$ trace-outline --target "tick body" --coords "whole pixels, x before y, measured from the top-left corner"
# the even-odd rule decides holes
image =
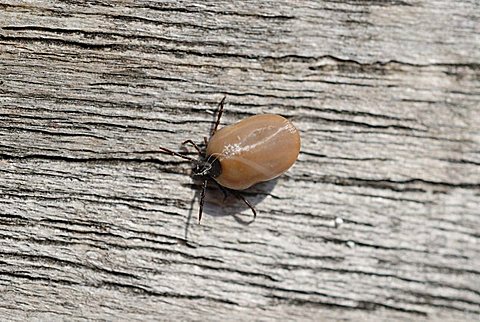
[[[221,174],[213,179],[223,186],[235,190],[244,190],[257,183],[270,180],[279,176],[291,167],[297,158],[300,150],[300,137],[297,129],[286,119],[281,116],[272,114],[264,114],[250,117],[221,129],[212,136],[208,144],[206,152],[207,156],[212,156],[219,160],[221,167]]]
[[[246,189],[257,183],[267,181],[279,176],[289,169],[297,159],[300,149],[300,136],[298,131],[291,122],[281,116],[273,114],[265,114],[252,116],[217,131],[223,111],[224,96],[219,106],[218,117],[209,139],[205,139],[206,149],[201,149],[192,140],[188,140],[183,143],[188,143],[194,146],[200,156],[199,161],[165,148],[160,148],[163,152],[192,161],[194,165],[193,175],[204,178],[200,200],[199,223],[202,217],[204,198],[208,180],[212,179],[217,184],[224,194],[231,193],[246,203],[251,209],[255,218],[256,212],[252,205],[238,191]]]

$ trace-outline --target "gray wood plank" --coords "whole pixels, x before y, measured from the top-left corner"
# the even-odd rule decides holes
[[[0,315],[3,320],[281,320],[476,320],[480,312],[480,49],[480,9],[477,1],[262,1],[248,2],[212,1],[94,1],[82,2],[41,0],[33,2],[0,1]],[[209,189],[203,223],[197,225],[198,184],[190,179],[190,164],[157,152],[160,145],[179,151],[182,140],[193,138],[200,143],[209,130],[217,104],[224,95],[228,98],[222,126],[259,113],[276,113],[289,117],[302,133],[302,151],[295,167],[276,180],[253,187],[245,193],[260,213],[253,223],[248,209],[232,197],[226,200],[214,186]]]

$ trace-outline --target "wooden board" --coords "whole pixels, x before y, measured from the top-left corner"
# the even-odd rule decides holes
[[[480,312],[480,4],[475,1],[170,1],[6,1],[0,1],[0,310],[1,320],[244,320],[385,320],[476,320]],[[302,150],[296,165],[279,179],[256,186],[245,193],[260,213],[253,223],[248,209],[234,198],[222,203],[222,194],[214,187],[208,192],[203,224],[197,225],[198,184],[189,177],[190,164],[158,152],[159,145],[180,151],[180,142],[190,138],[200,143],[210,128],[216,106],[223,96],[228,97],[222,126],[258,113],[276,113],[288,117],[302,132]]]

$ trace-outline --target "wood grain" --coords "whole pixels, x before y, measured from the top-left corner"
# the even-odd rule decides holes
[[[0,1],[0,317],[10,321],[39,320],[279,320],[476,320],[480,312],[480,4],[475,1],[200,1]],[[196,223],[198,185],[189,176],[190,164],[158,152],[159,145],[180,151],[180,142],[190,138],[200,142],[209,131],[217,104],[225,94],[227,103],[222,125],[229,124],[256,113],[276,113],[288,117],[302,132],[302,150],[296,165],[280,179],[257,186],[245,193],[260,213],[253,223],[248,209],[231,198],[223,205],[221,193],[211,187],[202,224]]]

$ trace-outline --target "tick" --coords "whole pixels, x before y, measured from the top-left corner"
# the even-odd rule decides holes
[[[163,152],[193,162],[193,176],[197,176],[203,179],[198,219],[200,224],[202,216],[206,189],[208,181],[214,182],[223,192],[225,199],[229,192],[245,203],[252,211],[255,219],[257,211],[248,200],[243,197],[240,191],[249,188],[255,184],[273,179],[284,173],[293,165],[297,158],[300,150],[300,137],[299,132],[291,122],[282,116],[274,114],[263,114],[251,116],[236,123],[217,130],[223,113],[225,97],[219,103],[219,109],[216,121],[208,139],[204,137],[205,150],[201,148],[191,140],[186,140],[182,144],[191,144],[199,154],[199,159],[195,159],[166,148],[160,147]]]

